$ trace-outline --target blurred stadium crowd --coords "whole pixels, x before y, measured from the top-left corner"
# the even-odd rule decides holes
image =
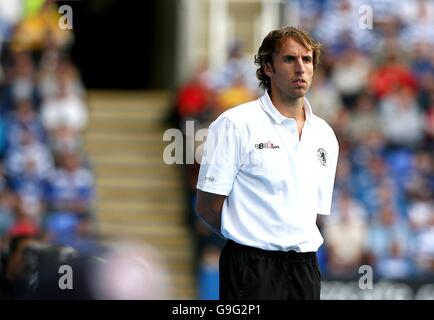
[[[364,264],[372,265],[375,277],[383,279],[432,279],[434,272],[434,73],[434,0],[407,1],[304,0],[295,2],[299,7],[300,26],[310,32],[324,46],[321,66],[315,71],[313,84],[308,94],[314,113],[323,118],[335,129],[340,145],[340,156],[337,170],[332,215],[328,217],[320,217],[318,223],[326,241],[318,253],[324,278],[352,279],[358,275],[359,267]],[[196,129],[205,128],[224,110],[260,96],[253,58],[244,54],[242,43],[236,42],[232,47],[226,65],[218,70],[209,70],[206,65],[199,65],[189,80],[178,88],[175,102],[178,125],[182,130],[186,120],[194,120]],[[195,189],[199,164],[185,166],[191,227],[198,240],[197,261],[200,295],[205,298],[213,298],[218,271],[218,256],[224,242],[212,234],[195,213]],[[362,16],[359,11],[360,5],[371,5],[373,16],[373,28],[363,28],[358,24]]]
[[[324,45],[321,67],[315,71],[314,82],[308,94],[314,113],[328,121],[338,136],[340,152],[331,217],[320,217],[318,224],[326,240],[318,253],[324,278],[351,279],[358,275],[359,267],[364,264],[372,265],[376,277],[392,279],[434,279],[434,0],[397,1],[385,0],[293,0],[299,7],[300,26],[313,34]],[[42,251],[53,260],[51,245],[69,246],[83,252],[96,253],[94,214],[95,188],[92,167],[83,149],[82,134],[86,127],[88,115],[85,103],[85,91],[77,69],[68,56],[74,33],[59,28],[57,7],[50,1],[0,1],[0,298],[25,298],[30,266],[23,263],[24,255]],[[183,130],[187,119],[195,121],[195,129],[206,128],[224,110],[261,96],[252,56],[246,56],[241,41],[232,45],[226,65],[217,70],[209,70],[206,64],[198,65],[188,81],[177,89],[175,105],[176,124]],[[215,287],[219,254],[224,241],[211,233],[194,212],[198,163],[184,166],[190,225],[195,236],[199,298],[213,298],[217,292]],[[371,5],[373,12],[373,28],[360,28],[360,5]],[[54,259],[59,262],[65,255],[74,265],[74,255],[57,250]]]
[[[92,252],[97,247],[93,240],[94,226],[93,204],[95,198],[93,173],[82,146],[82,132],[86,128],[88,113],[84,100],[85,91],[76,68],[67,55],[73,40],[72,31],[59,28],[59,15],[56,3],[44,1],[0,1],[0,192],[0,249],[2,253],[2,262],[0,268],[0,298],[26,298],[29,273],[26,254],[30,251],[51,253],[52,263],[58,259],[52,246],[70,246],[82,252]],[[54,268],[51,277],[59,273]]]

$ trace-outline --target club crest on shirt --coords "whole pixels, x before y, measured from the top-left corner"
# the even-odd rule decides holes
[[[323,166],[326,166],[327,162],[327,153],[323,148],[319,148],[317,151],[317,156],[320,162]]]

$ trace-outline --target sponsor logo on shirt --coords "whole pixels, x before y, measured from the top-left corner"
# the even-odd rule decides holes
[[[327,153],[323,148],[319,148],[317,151],[317,156],[320,162],[323,166],[326,166],[327,162]]]
[[[258,149],[277,149],[281,147],[278,146],[273,144],[273,143],[269,141],[265,143],[263,143],[255,144],[255,148]]]

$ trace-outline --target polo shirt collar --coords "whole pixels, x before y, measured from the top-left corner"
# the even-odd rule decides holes
[[[288,118],[281,114],[273,104],[271,100],[267,91],[265,91],[265,93],[260,99],[261,105],[264,111],[278,124],[280,124]],[[304,97],[304,107],[306,118],[306,122],[310,124],[314,124],[314,119],[312,109],[310,104],[306,97]]]

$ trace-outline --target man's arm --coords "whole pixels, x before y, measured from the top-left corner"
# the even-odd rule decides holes
[[[198,214],[208,225],[213,231],[222,237],[221,231],[221,213],[224,201],[227,196],[204,192],[198,189],[197,191],[197,195],[196,210]]]

